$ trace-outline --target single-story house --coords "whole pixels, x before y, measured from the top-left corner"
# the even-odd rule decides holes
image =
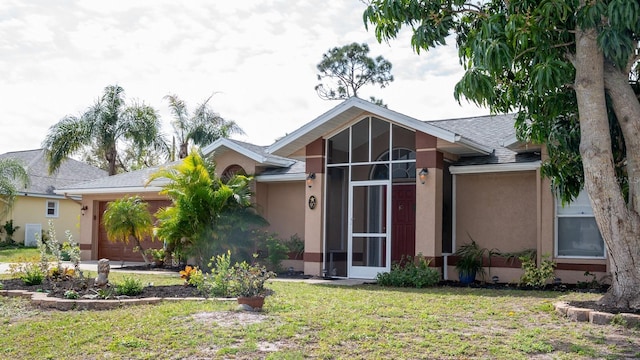
[[[65,235],[66,230],[70,231],[75,241],[79,241],[80,233],[80,218],[83,213],[80,196],[65,196],[54,192],[60,188],[70,186],[75,183],[81,183],[100,178],[107,177],[107,172],[91,165],[72,159],[63,162],[58,171],[53,174],[48,174],[48,163],[43,149],[29,150],[4,153],[0,155],[0,159],[15,159],[22,163],[26,169],[31,183],[25,188],[21,184],[17,186],[18,193],[13,208],[0,221],[0,225],[4,225],[8,220],[13,220],[13,227],[19,227],[13,237],[14,241],[30,246],[36,246],[35,234],[49,229],[48,222],[52,221],[56,231],[58,240],[62,242],[66,240]],[[0,207],[5,206],[4,202],[0,203]],[[2,237],[6,237],[4,230]]]
[[[221,139],[202,149],[205,154],[213,153],[219,174],[240,171],[255,175],[255,198],[259,212],[270,222],[270,230],[285,238],[297,234],[304,238],[305,246],[302,268],[306,274],[370,279],[380,272],[389,271],[393,262],[407,255],[422,254],[431,260],[430,265],[440,269],[445,279],[457,279],[454,254],[457,248],[473,239],[482,247],[512,253],[530,249],[537,250],[538,260],[546,253],[557,263],[556,275],[564,282],[584,281],[585,270],[602,277],[607,271],[606,253],[587,198],[583,195],[569,206],[562,207],[555,199],[548,180],[540,176],[540,165],[545,156],[544,146],[519,143],[514,134],[514,115],[502,115],[433,121],[422,121],[357,98],[350,98],[269,146],[258,146],[230,139]],[[143,186],[152,168],[68,187],[58,191],[71,195],[81,195],[89,213],[81,219],[81,246],[85,260],[108,257],[112,254],[100,226],[100,219],[106,203],[125,194],[138,194],[159,207],[165,199],[158,195],[159,185]],[[499,276],[500,281],[517,281],[521,275],[520,262],[495,257],[491,259],[490,276]]]

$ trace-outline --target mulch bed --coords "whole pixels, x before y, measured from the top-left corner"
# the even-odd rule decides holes
[[[64,293],[70,289],[74,289],[80,296],[81,299],[83,295],[95,295],[98,288],[94,286],[94,278],[89,278],[82,280],[72,280],[56,281],[44,280],[42,284],[29,286],[24,284],[22,280],[16,279],[0,280],[3,286],[3,290],[24,290],[32,292],[47,292],[49,297],[64,298]],[[141,294],[134,296],[129,296],[126,298],[146,298],[151,297],[174,298],[199,297],[204,297],[195,287],[179,285],[172,285],[170,286],[145,286]],[[106,289],[112,290],[112,298],[116,298],[115,288],[112,286]]]

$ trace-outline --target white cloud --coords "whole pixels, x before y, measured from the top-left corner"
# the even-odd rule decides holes
[[[366,92],[384,100],[392,109],[420,119],[432,119],[488,113],[471,106],[459,107],[452,97],[453,86],[462,74],[455,47],[447,47],[416,55],[410,47],[410,33],[405,31],[389,44],[376,42],[372,30],[367,32],[362,21],[363,4],[357,1],[295,2],[284,0],[260,1],[144,1],[102,1],[29,2],[5,0],[0,5],[0,118],[5,139],[0,144],[0,153],[39,147],[49,127],[67,114],[79,114],[96,100],[105,86],[117,83],[124,87],[128,98],[142,100],[160,110],[168,132],[170,116],[163,95],[176,94],[193,107],[215,92],[212,105],[223,117],[237,121],[248,134],[241,139],[259,144],[267,144],[318,116],[338,103],[320,100],[315,92],[317,63],[328,49],[353,42],[370,44],[371,56],[382,55],[393,63],[394,82],[386,89],[370,89]]]

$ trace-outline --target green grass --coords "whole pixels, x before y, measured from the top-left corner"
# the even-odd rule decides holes
[[[0,262],[10,263],[14,262],[18,262],[33,258],[39,259],[40,255],[38,248],[28,248],[20,247],[18,248],[0,248]]]
[[[597,295],[591,294],[485,290],[461,288],[397,289],[374,286],[342,287],[289,282],[273,282],[268,285],[276,293],[266,299],[264,313],[235,312],[236,303],[210,301],[202,302],[190,301],[131,307],[107,311],[47,311],[33,308],[24,300],[0,297],[0,358],[131,359],[233,358],[240,359],[300,359],[308,357],[323,359],[422,358],[454,359],[465,358],[527,359],[533,358],[582,359],[602,358],[619,359],[636,357],[640,348],[640,330],[572,322],[555,314],[550,303],[569,299],[582,300],[597,299]],[[178,277],[146,275],[142,281],[158,283],[182,281]]]

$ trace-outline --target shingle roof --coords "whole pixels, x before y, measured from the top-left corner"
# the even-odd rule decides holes
[[[72,184],[74,185],[67,188],[62,188],[61,191],[70,188],[74,190],[99,189],[110,188],[110,189],[121,188],[123,192],[128,188],[139,188],[144,187],[147,181],[153,173],[157,172],[162,167],[166,167],[176,164],[175,163],[170,163],[160,166],[151,167],[106,177],[87,182]]]
[[[54,195],[54,190],[90,180],[107,177],[107,172],[91,165],[72,159],[68,159],[62,163],[59,169],[56,173],[50,175],[48,172],[48,164],[43,149],[30,150],[11,152],[0,154],[0,159],[12,158],[20,161],[25,167],[30,178],[30,185],[26,188],[19,188],[19,192],[25,192],[33,194]]]
[[[430,121],[429,123],[443,129],[448,130],[494,149],[493,154],[482,156],[474,156],[462,157],[454,164],[459,166],[468,165],[495,164],[526,162],[530,162],[540,160],[540,153],[524,153],[520,154],[505,147],[502,144],[504,140],[513,136],[515,132],[515,114],[506,114],[504,115],[494,115],[475,117]]]

